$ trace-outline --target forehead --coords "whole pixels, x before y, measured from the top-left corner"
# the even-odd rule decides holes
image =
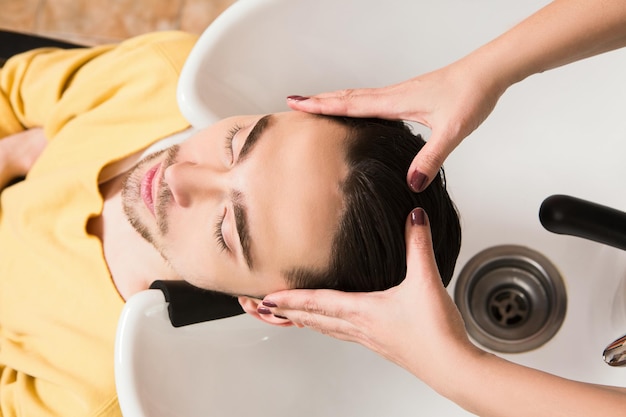
[[[254,247],[254,255],[258,260],[258,266],[261,271],[282,272],[296,268],[324,269],[328,264],[331,247],[343,206],[341,184],[346,175],[345,152],[346,129],[329,119],[296,112],[274,114],[251,160],[244,167],[247,172],[246,193],[250,208],[249,219]]]

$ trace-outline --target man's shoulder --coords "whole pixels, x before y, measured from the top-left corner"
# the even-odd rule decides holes
[[[189,48],[193,46],[198,39],[197,35],[181,31],[158,31],[144,34],[125,40],[119,44],[119,49],[124,50],[133,50],[144,47],[164,47],[168,48],[173,47],[178,48],[185,47]]]
[[[148,66],[154,65],[157,60],[167,63],[168,66],[173,67],[174,71],[178,75],[182,67],[198,38],[196,35],[180,31],[162,31],[160,32],[153,32],[142,35],[123,41],[116,47],[112,57],[115,60],[125,62],[132,62],[139,71],[142,62]]]

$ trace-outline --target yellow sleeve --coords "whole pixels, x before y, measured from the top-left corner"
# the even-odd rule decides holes
[[[73,50],[62,50],[55,48],[40,48],[17,55],[9,59],[0,71],[0,138],[28,128],[43,126],[51,109],[63,96],[64,92],[71,83],[72,77],[83,66],[96,57],[103,54],[112,49],[112,45],[93,48],[84,48]]]
[[[111,98],[121,89],[129,85],[151,78],[148,71],[163,69],[151,67],[147,51],[156,59],[169,62],[176,77],[184,60],[197,38],[193,35],[177,32],[156,32],[125,41],[119,44],[66,50],[54,48],[42,48],[17,55],[9,59],[0,71],[0,138],[33,127],[44,127],[49,140],[68,122],[82,113],[92,110]]]

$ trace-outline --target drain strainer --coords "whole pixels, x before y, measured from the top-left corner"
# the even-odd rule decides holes
[[[543,255],[526,247],[514,245],[503,245],[487,249],[479,253],[470,260],[461,271],[455,289],[455,301],[465,321],[468,333],[479,343],[492,350],[507,353],[518,353],[535,349],[550,340],[559,329],[565,317],[567,301],[564,283],[559,273],[552,263]]]

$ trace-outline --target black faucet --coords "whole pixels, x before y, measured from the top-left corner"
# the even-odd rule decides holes
[[[554,233],[570,235],[587,239],[621,249],[626,251],[626,213],[606,206],[566,195],[553,195],[544,200],[541,206],[539,214],[541,223],[545,229]]]
[[[626,251],[626,213],[606,206],[566,195],[554,195],[544,200],[541,206],[539,215],[541,223],[545,229],[552,232],[580,237],[621,249]],[[603,354],[604,361],[611,366],[626,366],[626,335],[608,345]]]

